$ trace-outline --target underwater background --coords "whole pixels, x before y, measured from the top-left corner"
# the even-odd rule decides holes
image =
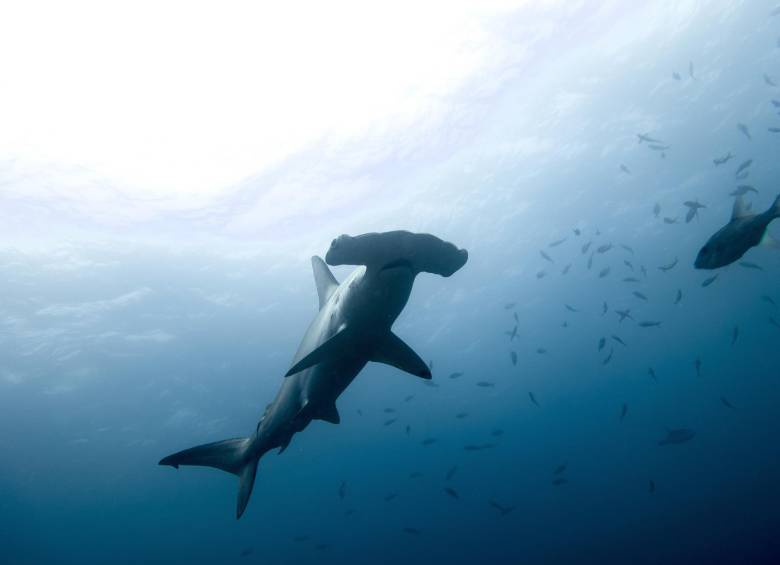
[[[766,210],[780,191],[780,101],[780,11],[775,2],[774,1],[531,2],[493,6],[464,47],[464,57],[486,51],[444,95],[422,93],[421,112],[376,102],[385,120],[347,136],[323,135],[208,198],[138,196],[80,167],[49,169],[17,158],[9,141],[0,150],[0,564],[168,563],[770,563],[779,558],[780,432],[780,252],[757,246],[739,262],[715,272],[693,270],[696,252],[731,217],[732,191],[747,184],[754,211]],[[324,254],[334,236],[395,229],[432,233],[469,251],[469,263],[449,279],[421,273],[393,330],[433,366],[431,383],[383,365],[369,364],[339,399],[340,425],[315,420],[281,456],[269,452],[260,462],[252,499],[242,520],[235,521],[236,477],[213,469],[159,467],[159,458],[193,445],[249,434],[274,396],[318,304],[309,257]],[[679,444],[662,441],[676,429],[694,432]],[[686,200],[706,205],[686,222]],[[332,269],[340,282],[351,268]],[[435,60],[421,72],[436,75]]]

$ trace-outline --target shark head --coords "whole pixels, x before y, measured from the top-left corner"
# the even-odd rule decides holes
[[[328,265],[365,265],[380,271],[388,270],[407,269],[413,273],[428,272],[448,277],[458,270],[467,262],[468,254],[466,250],[461,249],[430,234],[418,234],[405,231],[393,231],[380,233],[370,233],[357,236],[342,235],[333,240],[325,258]]]

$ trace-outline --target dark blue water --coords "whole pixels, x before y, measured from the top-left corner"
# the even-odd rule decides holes
[[[556,11],[535,7],[510,12],[495,24],[499,38],[531,47],[507,61],[498,61],[439,107],[442,113],[400,135],[369,136],[338,146],[325,140],[231,190],[219,201],[196,212],[164,214],[107,227],[102,217],[83,215],[64,201],[32,200],[0,189],[0,217],[10,226],[0,254],[0,564],[169,563],[771,563],[779,560],[780,432],[780,252],[754,248],[743,258],[761,270],[733,263],[705,288],[710,273],[693,270],[693,259],[708,237],[728,221],[737,184],[751,184],[754,211],[766,210],[780,191],[778,143],[780,87],[780,22],[771,2],[584,3]],[[470,251],[469,263],[451,278],[422,274],[393,330],[433,365],[433,386],[385,365],[369,364],[339,400],[340,425],[314,421],[281,456],[269,452],[261,461],[251,502],[242,520],[235,521],[236,477],[213,469],[158,467],[160,457],[197,444],[248,435],[275,394],[318,304],[308,256],[325,252],[334,236],[400,228],[433,233]],[[694,439],[678,445],[658,445],[670,429],[693,429]],[[647,132],[671,147],[661,152],[637,142],[636,134]],[[688,224],[683,202],[696,199],[707,206]],[[749,177],[737,181],[735,168],[750,158]],[[736,157],[719,167],[712,160],[730,152]],[[625,309],[634,317],[620,322],[615,310]],[[333,269],[342,281],[350,268]]]

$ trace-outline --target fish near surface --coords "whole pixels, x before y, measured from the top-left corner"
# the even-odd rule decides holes
[[[327,265],[361,265],[339,285],[323,259],[313,256],[312,261],[320,308],[305,335],[274,401],[269,405],[252,435],[203,445],[181,451],[162,459],[159,465],[193,465],[214,467],[239,476],[236,518],[241,518],[250,498],[260,457],[274,448],[286,449],[295,433],[301,432],[315,419],[337,424],[341,421],[334,402],[369,361],[387,364],[425,379],[431,379],[430,369],[416,353],[390,330],[408,300],[415,278],[422,271],[449,277],[467,263],[468,253],[432,235],[394,231],[383,233],[371,233],[354,237],[343,235],[333,240],[326,256]]]
[[[768,234],[767,229],[770,223],[780,216],[780,195],[776,198],[772,206],[766,211],[760,214],[751,214],[747,211],[742,197],[738,196],[735,201],[730,221],[722,228],[714,234],[700,250],[694,263],[695,268],[712,270],[720,268],[735,262],[741,258],[749,249],[761,243],[774,247],[778,245]]]

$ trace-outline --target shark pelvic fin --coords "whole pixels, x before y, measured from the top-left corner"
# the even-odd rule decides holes
[[[322,420],[328,422],[332,424],[340,424],[340,416],[334,403],[332,403],[321,407],[315,412],[314,419]]]
[[[311,260],[318,296],[320,310],[326,304],[329,298],[338,287],[338,283],[326,264],[319,256],[313,256]]]
[[[349,349],[347,345],[350,339],[351,333],[348,328],[344,323],[334,335],[311,351],[298,351],[291,367],[285,375],[287,377],[309,368],[317,364],[330,359],[336,359]]]
[[[378,344],[371,357],[371,361],[377,362],[393,366],[401,370],[425,379],[430,379],[432,375],[430,370],[424,361],[402,340],[392,332],[388,332],[387,337]]]

